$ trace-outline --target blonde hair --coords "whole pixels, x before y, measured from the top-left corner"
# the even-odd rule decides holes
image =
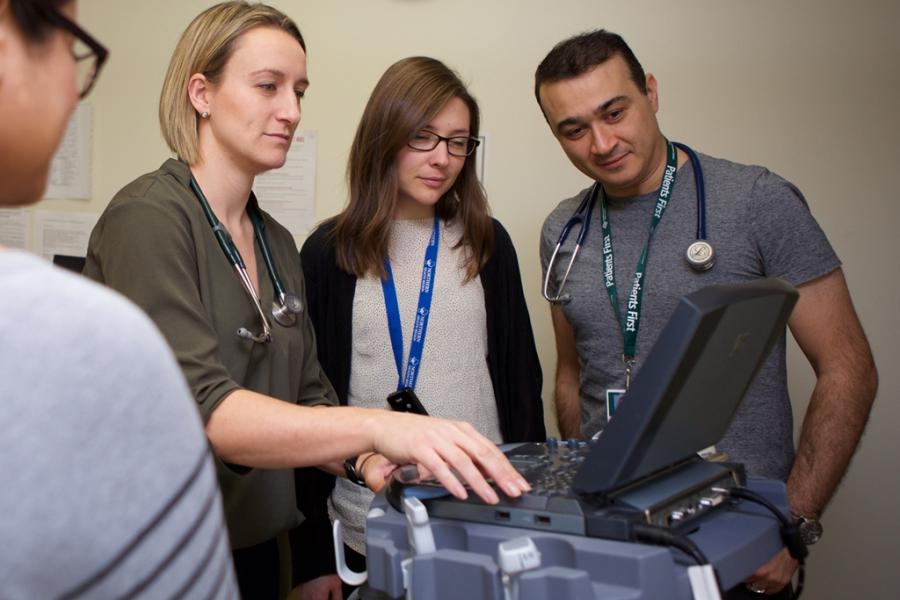
[[[190,24],[179,39],[170,61],[160,96],[159,117],[162,134],[168,146],[183,161],[190,165],[195,164],[200,157],[198,133],[199,116],[190,101],[187,88],[190,77],[198,72],[214,84],[221,76],[234,50],[236,41],[242,34],[255,27],[266,26],[279,28],[296,39],[305,52],[306,48],[304,40],[295,23],[283,13],[265,4],[240,1],[231,1],[218,4],[199,14]]]

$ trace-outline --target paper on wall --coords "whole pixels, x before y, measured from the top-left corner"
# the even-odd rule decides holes
[[[24,208],[2,208],[0,211],[0,244],[10,248],[25,250],[29,249],[30,245],[30,225],[31,213],[30,209]]]
[[[75,199],[88,200],[91,192],[91,151],[92,117],[90,104],[80,103],[74,112],[58,149],[52,161],[45,198],[56,199]]]
[[[296,131],[285,164],[279,169],[265,173],[257,177],[254,186],[254,191],[262,209],[271,214],[274,219],[284,226],[296,237],[306,236],[311,229],[315,219],[314,208],[317,149],[317,131]]]
[[[83,212],[36,210],[34,214],[34,251],[50,261],[54,255],[62,255],[84,257],[86,253],[90,234],[98,219],[98,215]]]

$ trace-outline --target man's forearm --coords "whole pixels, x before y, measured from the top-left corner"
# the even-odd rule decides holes
[[[863,432],[877,388],[877,374],[870,354],[857,357],[856,364],[845,365],[845,373],[823,374],[818,379],[805,416],[797,449],[797,453],[788,481],[789,500],[793,511],[804,516],[818,516],[825,508],[845,473]]]
[[[581,409],[577,383],[573,385],[571,382],[562,382],[557,378],[555,393],[555,402],[558,425],[561,437],[566,438],[576,438],[581,437]]]
[[[797,453],[788,481],[789,500],[794,511],[804,516],[816,516],[822,513],[844,474],[864,429],[877,388],[877,374],[869,345],[854,309],[842,270],[837,270],[798,287],[800,296],[789,322],[791,332],[816,373],[817,381],[806,412],[797,449]]]
[[[562,438],[576,438],[581,437],[581,411],[579,391],[580,373],[581,368],[576,347],[574,331],[571,325],[565,316],[560,306],[552,304],[551,311],[557,354],[555,385],[555,402],[558,425]]]

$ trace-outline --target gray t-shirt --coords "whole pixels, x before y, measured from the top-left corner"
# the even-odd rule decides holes
[[[765,277],[780,277],[797,286],[837,269],[841,264],[812,215],[800,191],[787,181],[761,167],[742,165],[700,154],[706,190],[706,235],[716,250],[716,264],[711,270],[698,273],[689,267],[684,257],[687,246],[695,240],[697,227],[696,186],[690,161],[678,169],[673,192],[652,240],[643,286],[643,301],[636,353],[635,373],[638,377],[642,363],[681,296],[708,285],[748,281]],[[603,284],[600,211],[595,209],[588,234],[564,289],[573,298],[562,310],[574,329],[576,347],[581,363],[582,434],[590,437],[606,424],[606,389],[624,388],[623,339]],[[750,476],[786,479],[793,460],[792,416],[786,381],[785,338],[781,337],[750,389],[718,448],[745,465]],[[615,277],[622,315],[639,255],[647,238],[656,197],[655,193],[627,199],[610,199],[608,203],[615,262]],[[562,202],[547,218],[542,229],[541,258],[544,272],[565,222],[571,217],[586,191]],[[570,258],[577,233],[576,227],[558,255],[549,283],[552,296]],[[710,390],[709,402],[715,402],[715,390]]]
[[[4,473],[0,501],[0,539],[5,547],[0,557],[0,593],[4,598],[237,597],[220,495],[201,422],[175,358],[154,326],[138,309],[113,292],[20,251],[0,251],[0,432],[0,469]]]

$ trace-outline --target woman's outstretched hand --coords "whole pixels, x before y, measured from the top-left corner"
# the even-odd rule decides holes
[[[405,413],[374,411],[372,422],[375,450],[384,456],[384,461],[375,456],[368,462],[377,461],[375,465],[365,464],[366,483],[383,485],[385,477],[398,465],[415,464],[421,472],[426,471],[439,481],[450,493],[459,498],[468,497],[463,481],[485,502],[495,504],[500,499],[486,478],[490,478],[507,496],[516,497],[531,489],[528,484],[509,462],[497,446],[478,433],[470,424]]]

